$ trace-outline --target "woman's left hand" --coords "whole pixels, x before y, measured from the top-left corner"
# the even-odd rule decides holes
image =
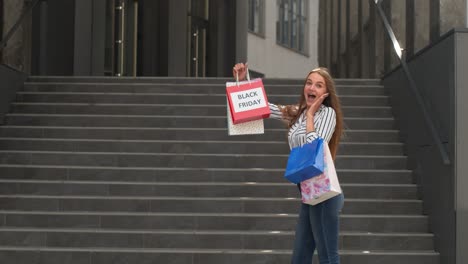
[[[320,106],[329,94],[327,93],[324,94],[314,100],[314,102],[308,108],[306,113],[307,115],[307,117],[313,117],[319,108]]]

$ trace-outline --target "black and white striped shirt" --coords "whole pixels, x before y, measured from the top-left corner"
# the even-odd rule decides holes
[[[288,138],[290,149],[312,142],[314,139],[321,138],[328,142],[329,142],[334,132],[336,124],[336,114],[333,108],[326,106],[322,104],[317,111],[314,116],[314,123],[315,131],[307,133],[306,123],[306,111],[303,112],[297,120],[295,124],[289,129]],[[281,120],[285,120],[281,111],[277,105],[269,103],[269,105],[271,112],[270,118]]]

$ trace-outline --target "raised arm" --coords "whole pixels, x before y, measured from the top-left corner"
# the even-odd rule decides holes
[[[292,114],[295,114],[298,109],[298,105],[278,105],[270,103],[269,102],[270,112],[271,110],[270,118],[286,122],[288,124],[292,117]]]
[[[278,120],[283,120],[283,114],[280,109],[278,105],[271,103],[269,103],[269,107],[271,112],[270,117],[270,118]]]

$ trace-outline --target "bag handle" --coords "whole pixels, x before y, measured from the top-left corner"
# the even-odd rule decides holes
[[[239,88],[239,76],[237,70],[236,72],[236,83]],[[247,79],[250,85],[251,84],[250,80],[251,81],[248,67],[247,70]]]

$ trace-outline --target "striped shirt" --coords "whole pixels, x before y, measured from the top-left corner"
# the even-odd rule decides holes
[[[327,142],[329,142],[334,132],[336,124],[336,114],[333,108],[326,106],[322,104],[317,111],[314,116],[314,123],[315,131],[307,132],[306,123],[307,125],[306,111],[303,112],[292,127],[289,129],[288,138],[290,149],[309,143],[318,138],[322,138]],[[270,118],[279,120],[288,121],[284,117],[278,105],[273,104],[269,103],[271,113]]]

